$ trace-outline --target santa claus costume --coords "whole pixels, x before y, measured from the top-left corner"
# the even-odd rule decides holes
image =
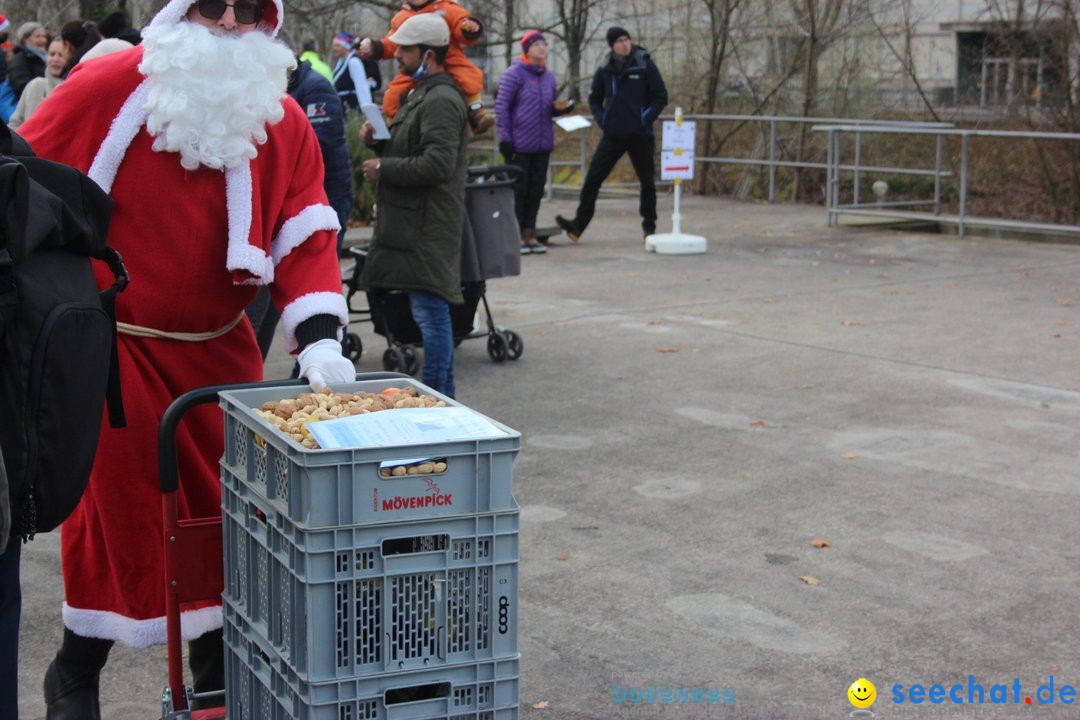
[[[293,55],[274,39],[283,18],[282,0],[267,0],[257,31],[225,38],[186,18],[194,0],[170,0],[146,29],[144,45],[80,65],[20,130],[38,155],[79,168],[110,193],[116,203],[108,240],[124,257],[132,282],[115,307],[121,326],[118,358],[128,427],[114,430],[104,422],[95,464],[83,501],[62,528],[65,640],[101,639],[91,665],[103,665],[112,640],[137,648],[165,642],[163,551],[156,440],[161,415],[174,398],[195,387],[260,380],[262,359],[244,309],[265,284],[281,311],[287,349],[296,350],[298,328],[331,337],[348,319],[336,256],[337,216],[325,198],[320,148],[305,115],[284,90]],[[218,460],[224,450],[221,411],[205,406],[189,413],[178,434],[181,513],[192,518],[220,513]],[[222,626],[219,604],[184,607],[181,634],[189,640]],[[100,268],[100,286],[112,283],[106,268]],[[97,671],[93,672],[93,703],[96,709]],[[215,47],[228,44],[224,60]]]

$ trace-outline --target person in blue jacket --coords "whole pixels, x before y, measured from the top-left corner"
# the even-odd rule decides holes
[[[656,226],[656,194],[653,174],[655,165],[653,124],[667,103],[668,95],[662,76],[645,49],[632,44],[631,37],[625,29],[615,26],[607,31],[606,38],[611,51],[595,72],[589,96],[590,107],[595,120],[603,131],[603,136],[590,163],[574,218],[556,217],[556,222],[576,243],[592,219],[600,187],[624,153],[628,153],[641,186],[639,206],[644,236],[654,234]]]
[[[351,163],[345,133],[343,104],[334,86],[306,60],[301,60],[289,77],[287,91],[308,117],[319,143],[324,166],[324,188],[331,206],[337,214],[341,227],[339,231],[337,249],[340,257],[348,221],[354,202]],[[269,291],[264,287],[247,309],[263,358],[267,356],[280,315],[270,300]],[[294,51],[298,50],[284,31],[277,37]]]
[[[351,165],[345,132],[343,104],[336,90],[325,77],[313,69],[309,61],[300,61],[297,68],[290,77],[287,91],[305,112],[316,134],[320,147],[325,169],[324,188],[331,205],[338,215],[341,226],[338,238],[338,250],[340,255],[348,219],[354,203]]]

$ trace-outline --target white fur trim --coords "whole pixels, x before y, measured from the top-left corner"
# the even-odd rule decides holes
[[[250,272],[254,279],[243,284],[267,284],[273,281],[274,265],[266,254],[259,248],[250,244],[252,217],[252,180],[250,162],[246,162],[237,167],[225,169],[226,198],[228,219],[228,245],[226,267],[230,272],[240,270]]]
[[[109,611],[81,609],[72,607],[65,602],[62,608],[62,616],[65,627],[84,637],[114,640],[132,648],[141,649],[157,644],[166,644],[167,638],[165,616],[143,620],[137,620]],[[211,606],[181,613],[181,635],[184,640],[192,640],[223,626],[222,606]]]
[[[111,192],[111,187],[128,148],[145,123],[149,112],[145,105],[149,90],[148,81],[144,80],[126,100],[111,124],[105,139],[95,155],[87,174],[93,180],[107,193]]]
[[[150,26],[167,25],[176,24],[182,20],[196,0],[170,0],[152,19]],[[273,0],[277,14],[275,26],[269,31],[270,37],[276,37],[283,21],[284,11],[282,0]]]
[[[270,255],[273,265],[277,266],[289,253],[304,242],[315,232],[324,230],[337,232],[341,227],[336,213],[330,206],[321,204],[309,206],[285,222],[271,244]]]
[[[287,352],[291,352],[299,347],[294,333],[298,325],[305,320],[318,314],[328,314],[337,316],[343,328],[348,322],[348,309],[344,297],[341,293],[324,292],[317,292],[304,295],[291,302],[283,309],[281,319],[283,333]],[[341,332],[339,327],[339,337]]]

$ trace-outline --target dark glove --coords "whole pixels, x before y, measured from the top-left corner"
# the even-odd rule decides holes
[[[499,151],[502,155],[506,163],[509,163],[511,158],[514,154],[515,151],[513,142],[509,141],[500,141],[499,146]]]

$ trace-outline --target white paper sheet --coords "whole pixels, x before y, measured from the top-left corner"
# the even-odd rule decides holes
[[[442,407],[438,408],[403,408],[310,423],[305,426],[323,449],[333,449],[396,446],[504,437],[506,432],[476,412],[464,407]]]
[[[362,105],[361,109],[365,116],[368,122],[370,122],[374,129],[374,139],[379,140],[389,139],[391,136],[381,111],[377,105],[372,103]]]
[[[583,115],[570,115],[559,117],[554,119],[554,123],[565,131],[570,132],[588,127],[592,124],[590,119]]]

